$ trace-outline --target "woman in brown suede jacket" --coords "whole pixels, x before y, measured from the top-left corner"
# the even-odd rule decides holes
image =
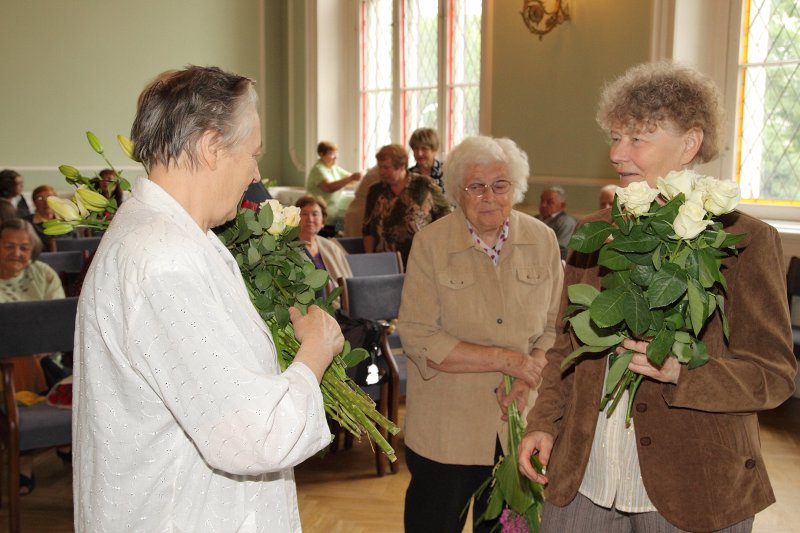
[[[532,479],[548,485],[541,532],[583,531],[604,532],[751,531],[754,515],[775,501],[761,454],[756,412],[777,406],[792,394],[796,370],[786,293],[781,244],[775,228],[737,211],[722,217],[726,232],[748,235],[737,246],[739,254],[723,261],[727,286],[725,308],[730,324],[730,342],[725,342],[718,316],[701,333],[710,357],[706,365],[690,370],[670,356],[660,368],[650,364],[645,355],[648,342],[627,340],[621,346],[636,352],[629,368],[646,376],[636,395],[631,428],[624,427],[624,409],[617,409],[610,418],[599,411],[608,359],[585,357],[562,375],[560,361],[580,345],[568,330],[560,331],[554,346],[549,352],[538,399],[528,418],[527,433],[520,447],[520,469]],[[714,158],[718,152],[719,96],[712,82],[693,70],[662,62],[634,67],[604,90],[597,121],[611,134],[610,158],[624,186],[642,180],[654,188],[658,177]],[[597,254],[571,253],[567,261],[561,314],[566,304],[566,286],[586,282],[598,288],[603,271],[597,264]],[[530,454],[538,454],[547,475],[537,474],[531,467]],[[611,221],[609,208],[584,219]]]

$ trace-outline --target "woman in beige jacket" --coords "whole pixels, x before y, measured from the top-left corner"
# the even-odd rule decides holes
[[[466,509],[476,488],[488,478],[508,435],[495,392],[505,373],[517,378],[505,405],[515,400],[523,408],[539,383],[545,352],[555,341],[557,305],[563,279],[556,234],[544,224],[511,208],[524,197],[529,169],[526,155],[511,140],[472,136],[451,151],[444,165],[445,192],[457,211],[426,227],[415,236],[409,259],[398,323],[403,346],[413,364],[409,365],[405,432],[406,460],[412,476],[405,500],[405,531],[462,532]],[[485,508],[485,501],[476,501],[472,516],[479,517]],[[478,523],[473,531],[489,531],[494,523]]]

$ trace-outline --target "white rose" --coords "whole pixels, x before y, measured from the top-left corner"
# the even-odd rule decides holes
[[[740,200],[740,190],[739,186],[736,182],[725,180],[720,180],[710,177],[704,177],[698,184],[698,188],[702,188],[704,192],[704,208],[713,215],[717,216],[731,212],[738,204]]]
[[[657,187],[661,194],[665,199],[670,200],[682,193],[688,198],[691,193],[695,189],[695,185],[700,176],[693,171],[689,170],[671,171],[664,177],[657,177]]]
[[[640,216],[648,211],[652,203],[659,194],[659,190],[650,188],[646,182],[643,181],[639,182],[634,182],[624,188],[617,188],[616,192],[620,207],[624,207],[627,212],[636,216]]]
[[[271,199],[261,203],[262,209],[270,208],[273,214],[273,220],[271,225],[267,231],[270,234],[276,236],[283,232],[286,226],[286,219],[283,207],[277,199]]]
[[[293,206],[289,206],[284,208],[283,213],[284,213],[286,226],[291,228],[299,226],[300,221],[300,208]]]
[[[686,240],[695,238],[713,222],[705,219],[707,214],[702,205],[696,201],[689,201],[680,206],[673,224],[673,228],[677,236],[682,239]]]

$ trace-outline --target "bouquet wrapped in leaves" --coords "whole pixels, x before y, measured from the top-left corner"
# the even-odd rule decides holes
[[[299,240],[299,209],[295,207],[282,207],[277,200],[270,200],[257,212],[247,209],[240,210],[234,220],[227,224],[218,236],[236,259],[252,302],[272,333],[280,366],[283,371],[291,364],[299,347],[287,309],[293,305],[305,313],[309,305],[316,304],[332,314],[331,302],[340,295],[341,289],[335,289],[325,298],[315,296],[328,282],[328,272],[315,267],[303,252],[304,242]],[[369,355],[363,348],[352,349],[346,341],[343,350],[333,361],[324,374],[320,384],[326,413],[357,438],[367,434],[393,463],[396,459],[395,452],[377,427],[393,435],[400,431],[397,426],[378,412],[372,399],[346,375],[345,369],[364,360]],[[113,199],[113,188],[103,187],[99,176],[85,177],[74,167],[63,165],[58,168],[69,182],[78,188],[71,200],[52,197],[47,200],[58,219],[45,222],[45,233],[52,235],[66,234],[79,227],[105,230],[119,207]],[[94,151],[104,157],[115,176],[114,184],[129,192],[130,185],[106,158],[103,146],[94,134],[87,132],[87,138]],[[125,154],[134,160],[132,142],[121,135],[117,138]]]
[[[508,406],[508,452],[498,460],[489,479],[476,491],[476,495],[480,495],[486,490],[490,490],[487,508],[480,520],[493,520],[499,516],[501,532],[506,533],[523,533],[527,532],[538,533],[544,503],[543,486],[527,478],[521,474],[518,467],[519,445],[522,439],[525,425],[515,401]],[[504,374],[504,386],[506,394],[510,393],[514,378]],[[534,466],[540,474],[543,467],[535,455],[532,460]]]
[[[630,424],[634,395],[644,377],[627,369],[634,351],[616,352],[616,348],[625,338],[650,341],[645,354],[654,365],[661,366],[670,355],[691,369],[705,364],[709,358],[705,345],[699,338],[705,325],[715,314],[719,315],[726,341],[729,333],[725,309],[726,282],[722,272],[722,260],[737,253],[735,246],[745,235],[728,234],[716,217],[731,212],[739,202],[739,184],[698,175],[691,171],[672,172],[657,181],[657,189],[650,188],[646,182],[636,182],[618,190],[612,208],[612,222],[598,221],[585,223],[575,233],[569,243],[570,248],[583,253],[599,252],[598,264],[608,272],[601,278],[601,291],[587,284],[576,284],[568,287],[569,306],[564,317],[582,345],[562,361],[563,369],[585,354],[608,353],[610,365],[601,408],[610,416],[628,390],[626,424]]]

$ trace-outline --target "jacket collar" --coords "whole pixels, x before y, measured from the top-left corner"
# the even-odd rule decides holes
[[[467,219],[461,207],[457,207],[450,216],[454,217],[454,223],[451,225],[449,238],[447,244],[447,252],[452,253],[458,253],[474,247],[474,242],[469,234],[467,230]],[[537,242],[533,234],[526,231],[522,231],[519,221],[521,216],[525,216],[512,208],[509,218],[509,227],[508,238],[502,248],[523,244],[536,244]],[[503,256],[501,252],[501,261]]]

